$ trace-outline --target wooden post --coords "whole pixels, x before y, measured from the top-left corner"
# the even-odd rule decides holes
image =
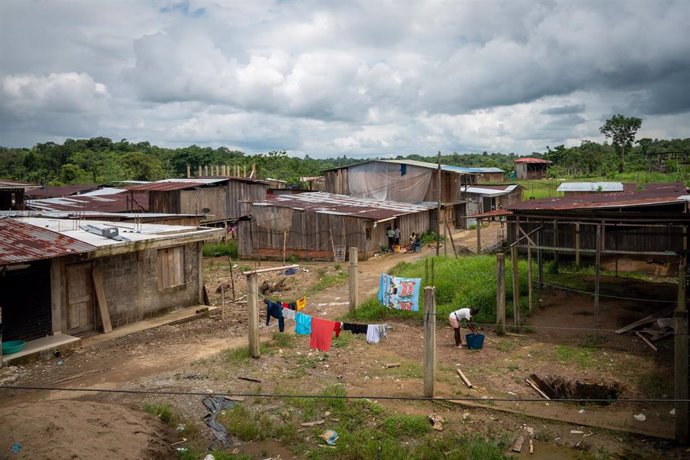
[[[95,291],[104,333],[108,333],[112,331],[112,327],[103,284],[100,268],[97,266],[92,269],[92,278]]]
[[[543,243],[542,233],[543,231],[543,221],[542,223],[542,228],[537,233],[537,241],[538,247],[537,251],[538,269],[538,273],[539,285],[540,289],[543,289],[543,280],[544,282],[543,273],[543,253],[541,248]]]
[[[248,304],[249,348],[250,355],[254,358],[260,358],[259,324],[258,303],[258,275],[254,273],[247,274]]]
[[[191,168],[189,164],[187,164],[186,167],[187,178],[191,178]]]
[[[203,175],[202,172],[202,166],[200,165],[198,165],[198,170],[197,177],[201,177]]]
[[[444,211],[444,221],[446,224],[443,229],[444,238],[443,245],[444,257],[447,257],[447,248],[448,232],[446,227],[447,225],[447,219],[445,215],[446,214]]]
[[[282,253],[283,259],[283,265],[285,265],[286,261],[286,249],[287,235],[287,231],[283,231],[283,249]]]
[[[527,242],[527,248],[528,278],[528,308],[531,313],[533,306],[533,294],[532,271],[532,256],[531,241],[528,237]]]
[[[424,282],[426,283],[433,284],[428,282],[430,281],[429,274],[429,258],[426,258],[425,261],[425,273]]]
[[[435,286],[435,260],[433,257],[431,260],[431,285],[434,286]]]
[[[554,248],[553,253],[554,257],[555,273],[559,273],[559,253],[557,249],[555,249],[559,247],[558,226],[558,221],[554,217],[553,226],[553,238]]]
[[[679,259],[678,297],[676,310],[674,316],[675,320],[674,355],[674,399],[686,401],[675,403],[675,425],[676,441],[682,444],[690,443],[688,428],[689,421],[688,386],[688,320],[687,297],[687,228],[683,228],[683,252]]]
[[[458,255],[452,234],[451,230],[449,226],[447,218],[446,217],[445,222],[446,230],[452,245],[453,252],[455,257],[459,256]]]
[[[225,320],[225,287],[223,283],[221,283],[221,320]]]
[[[438,151],[437,181],[437,217],[436,240],[436,256],[440,255],[439,254],[440,246],[440,231],[441,209],[441,153],[442,152]]]
[[[476,222],[476,241],[477,239],[476,246],[476,253],[477,255],[481,253],[481,219],[477,217]]]
[[[234,280],[234,271],[232,258],[228,255],[230,267],[231,280],[232,298],[233,303],[236,299],[235,289]]]
[[[581,242],[580,235],[580,224],[578,221],[575,225],[575,262],[577,267],[581,266],[580,265],[580,240]]]
[[[349,309],[350,313],[354,313],[358,302],[358,247],[350,247],[349,250]]]
[[[329,234],[332,250],[333,256],[333,260],[335,264],[336,256],[335,245],[334,243],[333,234],[329,223]]]
[[[243,165],[243,176],[241,177],[246,177],[246,165],[247,164]]]
[[[595,281],[594,304],[594,327],[597,328],[599,321],[599,307],[600,275],[601,246],[602,242],[601,241],[602,232],[601,231],[601,224],[597,224],[596,229],[596,243],[595,266]]]
[[[435,287],[426,286],[424,292],[424,389],[424,397],[431,398],[435,396],[435,362],[436,340],[435,331],[436,333],[436,316]]]
[[[512,274],[513,296],[513,306],[514,314],[513,312],[515,326],[519,326],[520,320],[519,293],[519,277],[518,254],[518,247],[516,243],[511,249]]]
[[[497,296],[496,300],[497,310],[497,333],[502,336],[505,332],[506,317],[505,304],[505,255],[500,252],[496,254],[497,266]]]
[[[207,176],[209,175],[209,167],[210,166],[206,165],[204,167],[204,175]]]

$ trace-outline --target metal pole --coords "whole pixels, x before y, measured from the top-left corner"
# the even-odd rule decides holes
[[[436,328],[436,316],[435,287],[426,286],[424,293],[424,308],[425,312],[424,319],[424,397],[435,397],[435,374]]]

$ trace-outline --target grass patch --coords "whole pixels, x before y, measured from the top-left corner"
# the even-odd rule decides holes
[[[383,422],[383,426],[389,435],[402,437],[414,437],[431,431],[431,425],[427,418],[428,417],[417,415],[394,415],[387,417]]]
[[[585,347],[581,347],[577,348],[565,345],[557,345],[554,350],[557,357],[560,361],[569,364],[573,363],[585,368],[591,367],[594,363],[594,349]]]
[[[237,405],[225,411],[218,415],[217,420],[225,426],[229,433],[243,441],[251,441],[260,439],[261,431],[255,418],[248,409],[241,405]]]
[[[226,242],[208,243],[204,244],[202,249],[204,257],[210,257],[229,256],[234,260],[238,258],[237,241],[235,240],[229,240]]]
[[[340,270],[333,273],[329,273],[324,269],[319,269],[318,273],[319,275],[319,281],[313,286],[310,288],[308,293],[311,294],[322,291],[330,287],[338,285],[344,283],[348,278],[348,274],[346,271]]]
[[[166,404],[153,404],[145,403],[143,409],[144,411],[159,418],[163,422],[170,426],[174,426],[178,422],[179,418],[170,406]]]
[[[641,392],[646,398],[659,399],[673,394],[673,389],[672,378],[667,374],[657,371],[651,371],[651,372],[639,374],[637,380],[637,384]]]

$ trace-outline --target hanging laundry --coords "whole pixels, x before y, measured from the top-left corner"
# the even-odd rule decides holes
[[[292,302],[288,304],[288,307],[289,309],[294,311],[297,310],[296,305],[297,305],[296,302]]]
[[[282,302],[282,304],[281,304],[283,308],[289,308],[289,303],[287,302]]]
[[[353,334],[365,334],[367,333],[368,325],[360,324],[343,323],[342,330],[347,331],[349,331]]]
[[[421,278],[402,278],[382,273],[380,278],[380,282],[378,294],[378,299],[381,304],[389,308],[411,311],[419,311],[419,291],[421,283]]]
[[[370,324],[367,328],[367,343],[379,343],[381,340],[386,338],[387,334],[387,330],[388,326],[385,324]]]
[[[342,327],[342,324],[344,323],[339,322],[335,322],[334,331],[336,335],[336,337],[339,337]]]
[[[319,318],[313,317],[311,323],[311,327],[310,348],[326,352],[330,350],[332,340],[332,336],[335,329],[336,322]]]
[[[289,319],[294,321],[295,320],[296,312],[293,310],[289,308],[283,308],[283,314],[284,318]]]
[[[299,311],[305,308],[307,303],[307,298],[306,296],[296,300],[296,310]]]
[[[311,335],[311,327],[312,317],[304,314],[298,311],[295,316],[296,326],[295,333],[299,335]]]
[[[266,299],[263,301],[267,304],[266,322],[266,326],[268,326],[270,322],[271,317],[277,318],[279,325],[279,331],[284,333],[284,324],[283,309],[280,303]]]

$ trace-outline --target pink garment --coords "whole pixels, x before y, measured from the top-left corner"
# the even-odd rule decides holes
[[[326,352],[330,350],[332,340],[332,336],[335,329],[336,323],[333,321],[312,317],[310,344],[310,348]]]

